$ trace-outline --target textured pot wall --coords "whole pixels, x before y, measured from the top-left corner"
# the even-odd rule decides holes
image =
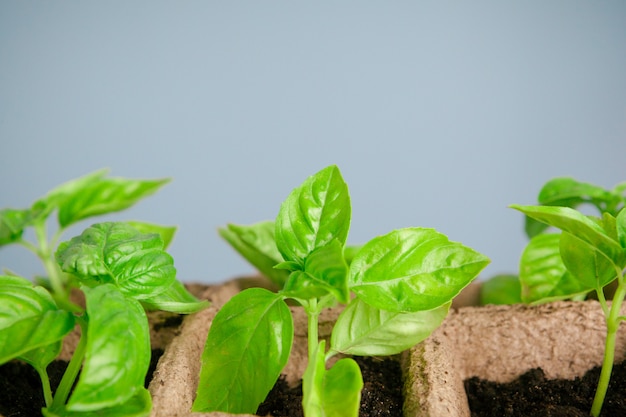
[[[549,378],[575,378],[602,361],[605,332],[602,310],[597,302],[557,302],[539,306],[504,306],[464,307],[477,301],[478,286],[470,286],[456,301],[447,319],[427,340],[401,355],[405,371],[405,417],[466,417],[470,415],[463,384],[464,379],[474,376],[501,382],[510,381],[532,367],[542,367]],[[232,415],[225,413],[189,413],[198,382],[201,354],[211,321],[220,307],[233,295],[247,287],[263,285],[264,281],[243,279],[231,281],[221,286],[210,287],[202,296],[213,302],[211,308],[185,318],[180,335],[172,341],[161,360],[150,387],[153,398],[153,417],[175,417],[198,416],[223,417]],[[304,372],[306,353],[306,318],[299,309],[294,309],[296,333],[293,352],[285,372],[293,382]],[[328,335],[338,311],[334,310],[321,317],[320,336]],[[616,358],[623,358],[626,353],[626,332],[620,332],[617,343]]]
[[[442,325],[425,341],[411,350],[407,364],[410,368],[407,373],[420,385],[415,390],[425,392],[425,396],[408,399],[411,408],[419,416],[436,417],[440,416],[463,417],[470,415],[464,390],[460,397],[439,394],[460,391],[463,380],[473,376],[499,382],[508,382],[532,368],[541,367],[548,378],[558,378],[573,379],[602,362],[605,334],[604,318],[598,301],[580,302],[558,302],[537,306],[516,305],[512,306],[465,307],[453,310]],[[626,355],[626,332],[618,332],[615,360],[622,360]],[[447,370],[440,369],[439,365],[447,366]]]

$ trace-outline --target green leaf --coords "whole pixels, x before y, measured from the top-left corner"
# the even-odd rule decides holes
[[[452,242],[444,235],[432,229],[420,228],[407,228],[394,231],[371,240],[359,251],[350,265],[349,276],[349,287],[357,296],[370,305],[385,310],[400,312],[412,312],[437,308],[451,301],[464,287],[468,285],[489,262],[485,256],[457,242]]]
[[[276,245],[274,234],[275,225],[273,221],[265,221],[250,225],[238,225],[230,224],[223,228],[218,229],[220,235],[239,253],[265,276],[273,282],[281,289],[284,285],[290,273],[284,270],[275,269],[274,266],[282,262],[283,258]]]
[[[32,221],[31,212],[30,210],[12,209],[4,209],[0,211],[0,246],[13,243],[19,240],[22,236],[25,228],[30,225]]]
[[[163,250],[163,242],[158,234],[143,234],[124,222],[107,222],[92,225],[80,235],[60,244],[56,253],[56,258],[64,272],[73,274],[86,284],[92,286],[94,282],[113,283],[126,295],[139,300],[149,299],[165,291],[174,282],[176,273],[172,257]]]
[[[47,345],[39,347],[24,353],[19,356],[20,359],[28,363],[39,371],[46,369],[49,364],[58,357],[62,349],[62,341],[58,341]]]
[[[583,203],[589,203],[593,205],[598,209],[600,213],[607,212],[615,214],[613,211],[622,201],[621,195],[590,183],[581,182],[569,177],[559,177],[551,180],[546,183],[541,190],[538,197],[538,202],[543,205],[557,206],[561,206],[574,208]]]
[[[142,391],[150,360],[151,353],[148,320],[142,307],[137,301],[126,297],[113,285],[105,284],[94,288],[82,287],[86,300],[86,310],[88,318],[87,342],[84,365],[76,386],[67,404],[68,411],[90,411],[119,406],[125,403]]]
[[[122,178],[99,178],[95,181],[81,184],[83,187],[72,190],[66,199],[59,200],[59,211],[58,215],[59,225],[63,228],[86,218],[123,210],[132,206],[143,198],[153,194],[164,185],[170,181],[169,179],[147,180],[137,180]]]
[[[146,234],[152,234],[156,233],[160,236],[163,242],[163,249],[167,249],[170,245],[173,240],[175,234],[177,230],[177,226],[167,226],[159,225],[151,223],[136,221],[126,221],[126,223],[133,227],[140,232]]]
[[[71,199],[76,195],[87,189],[90,185],[98,182],[108,173],[108,169],[102,169],[78,178],[71,180],[56,187],[34,203],[32,207],[33,217],[39,220],[47,218],[52,212],[60,207],[66,200]]]
[[[408,313],[393,312],[379,309],[369,305],[355,297],[339,316],[331,334],[331,350],[351,355],[376,356],[394,355],[408,349],[427,338],[443,321],[447,315],[450,304],[431,310]]]
[[[581,294],[585,294],[594,288],[584,285],[569,272],[562,260],[560,252],[560,242],[561,236],[558,232],[536,236],[532,238],[522,253],[520,260],[520,281],[522,288],[522,299],[525,303],[544,302],[555,300],[568,299]]]
[[[160,310],[173,312],[181,314],[188,314],[197,312],[209,306],[211,304],[206,300],[201,301],[187,291],[183,284],[178,281],[174,281],[173,283],[166,291],[148,299],[142,300],[144,307],[150,310]]]
[[[584,241],[569,233],[563,232],[561,235],[559,247],[561,257],[565,266],[571,275],[578,281],[580,286],[584,289],[590,290],[594,289],[599,290],[606,285],[617,278],[616,268],[613,263],[603,255],[595,248]],[[624,265],[618,265],[618,269],[622,269]]]
[[[304,266],[304,272],[296,271],[291,274],[282,292],[286,297],[301,298],[318,298],[330,292],[339,302],[346,303],[349,301],[349,293],[347,283],[347,279],[348,267],[343,256],[343,247],[337,240],[333,240],[327,245],[316,249],[306,258]]]
[[[622,263],[626,258],[626,254],[623,249],[616,240],[612,239],[603,228],[597,222],[577,211],[568,207],[536,206],[530,206],[512,205],[509,207],[519,210],[525,214],[545,223],[572,234],[582,240],[593,246],[610,259],[618,263]]]
[[[193,404],[192,411],[204,412],[219,411],[234,413],[248,413],[253,414],[272,388],[288,360],[293,339],[293,322],[290,311],[280,295],[261,288],[250,288],[239,293],[223,306],[214,319],[208,335],[202,356],[202,365],[196,399]]]
[[[324,357],[325,341],[321,340],[313,355],[314,360],[309,363],[303,377],[303,407],[305,416],[344,417],[357,417],[359,413],[360,400],[363,383],[361,372],[357,363],[351,358],[341,359],[334,364],[332,368],[326,371]]]
[[[279,251],[287,261],[293,261],[303,265],[305,258],[316,249],[324,246],[336,239],[344,246],[349,230],[351,214],[350,199],[347,186],[343,179],[337,166],[331,165],[305,180],[303,184],[293,190],[281,206],[275,225],[275,239]]]
[[[510,275],[505,274],[501,275],[497,275],[483,282],[482,283],[480,291],[480,305],[486,305],[490,304],[499,305],[509,305],[523,302],[521,301],[521,285],[519,277],[515,275]]]
[[[607,190],[601,187],[588,183],[581,182],[569,177],[558,177],[547,182],[542,188],[538,197],[538,203],[542,205],[568,207],[575,208],[583,204],[590,204],[596,207],[600,213],[608,212],[613,215],[616,214],[618,208],[623,208],[624,198],[621,194],[618,186],[613,190]],[[531,238],[546,230],[549,226],[546,224],[527,216],[526,217],[525,228],[527,235]]]
[[[42,411],[44,417],[95,417],[99,416],[108,417],[144,417],[149,415],[152,407],[152,401],[149,391],[141,386],[132,397],[123,403],[112,407],[107,407],[95,410],[81,411],[70,411],[64,407],[60,410],[49,410],[45,407]]]
[[[0,363],[4,363],[19,356],[35,365],[44,363],[58,348],[57,343],[74,328],[74,316],[69,312],[58,309],[49,293],[43,287],[34,287],[25,279],[9,276],[0,276],[0,339],[4,341],[0,346]]]

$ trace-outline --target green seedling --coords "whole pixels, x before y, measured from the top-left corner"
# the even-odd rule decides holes
[[[626,285],[623,272],[626,265],[626,210],[621,209],[616,215],[604,210],[602,217],[587,216],[571,207],[511,205],[511,207],[538,221],[561,230],[561,234],[547,234],[535,236],[522,257],[521,265],[523,272],[532,278],[532,285],[527,281],[527,296],[537,302],[549,301],[556,298],[575,298],[594,290],[605,314],[607,332],[601,374],[591,410],[593,416],[599,416],[604,401],[612,370],[614,359],[616,334],[620,324],[625,318],[619,314],[626,292]],[[610,283],[618,284],[611,303],[607,302],[603,289]]]
[[[529,242],[522,252],[518,277],[507,275],[493,277],[485,281],[481,289],[481,304],[510,304],[519,302],[530,303],[543,302],[566,299],[583,300],[588,296],[589,291],[581,287],[578,282],[569,275],[560,254],[560,231],[556,231],[548,224],[525,215],[525,229]],[[626,204],[626,183],[621,183],[609,190],[593,184],[581,182],[568,177],[559,177],[548,181],[541,189],[537,199],[538,205],[574,208],[596,213],[601,216],[605,213],[615,217]]]
[[[19,244],[32,251],[43,263],[47,277],[38,278],[39,285],[8,270],[0,277],[0,364],[15,359],[25,361],[34,367],[40,376],[45,400],[44,416],[72,417],[91,416],[147,416],[151,408],[151,398],[144,385],[151,354],[148,323],[145,309],[158,309],[179,313],[191,313],[205,307],[207,302],[197,301],[177,279],[172,257],[164,251],[176,229],[140,222],[109,222],[94,224],[70,240],[56,245],[65,229],[81,220],[125,209],[157,190],[169,180],[136,180],[106,177],[106,171],[99,171],[58,186],[27,209],[4,209],[0,211],[0,245]],[[63,340],[77,325],[81,328],[80,340],[56,391],[52,393],[46,368],[60,353]],[[50,240],[47,236],[47,223],[53,212],[57,212],[58,230]],[[70,297],[71,290],[83,291],[86,307],[75,304]],[[36,242],[25,240],[24,232],[30,228],[34,229]]]
[[[207,412],[254,413],[277,380],[288,359],[293,341],[293,318],[285,300],[293,300],[304,309],[308,318],[308,365],[303,376],[303,409],[307,417],[336,416],[357,416],[363,382],[358,364],[350,357],[340,359],[330,367],[329,360],[339,354],[369,356],[393,355],[402,352],[426,338],[446,317],[451,301],[490,262],[486,257],[432,229],[415,227],[396,230],[373,239],[361,247],[346,246],[351,216],[351,208],[348,188],[336,166],[329,166],[309,178],[292,192],[282,204],[274,222],[264,222],[249,226],[229,226],[220,232],[234,247],[272,280],[280,290],[274,292],[259,288],[246,289],[232,298],[217,314],[210,328],[202,357],[202,368],[193,411]],[[318,338],[318,317],[323,310],[339,303],[346,305],[335,323],[328,343]]]

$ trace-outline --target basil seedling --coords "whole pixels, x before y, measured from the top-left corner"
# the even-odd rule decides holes
[[[525,231],[530,240],[521,255],[519,273],[517,277],[510,275],[495,276],[485,281],[481,288],[481,303],[502,304],[543,302],[566,299],[583,300],[587,297],[589,289],[581,286],[579,281],[568,272],[560,253],[560,233],[549,229],[550,225],[529,216],[525,216]],[[602,216],[604,212],[615,217],[626,204],[626,183],[621,183],[611,189],[605,189],[596,185],[579,181],[568,177],[559,177],[550,180],[544,184],[538,195],[538,205],[577,208],[582,206]]]
[[[351,216],[351,208],[348,188],[336,166],[329,166],[309,178],[292,192],[282,204],[274,222],[264,222],[249,226],[229,226],[219,231],[233,247],[262,271],[281,289],[277,293],[259,288],[247,289],[233,297],[217,314],[211,326],[202,356],[202,366],[197,393],[192,410],[201,412],[220,411],[235,413],[254,413],[270,391],[288,360],[293,340],[293,320],[285,299],[295,300],[308,315],[308,365],[303,377],[303,408],[306,416],[357,416],[363,382],[359,367],[352,358],[342,358],[327,370],[327,362],[337,354],[358,355],[393,355],[409,348],[427,337],[446,317],[451,301],[490,262],[486,257],[432,229],[415,227],[396,230],[373,239],[361,247],[346,246]],[[347,304],[334,325],[328,346],[318,339],[318,317],[323,310],[338,303]]]
[[[44,416],[144,416],[150,414],[151,398],[144,385],[151,354],[148,323],[144,308],[158,309],[180,313],[190,313],[205,307],[207,303],[196,300],[177,279],[172,257],[164,251],[176,229],[140,222],[110,222],[94,224],[72,239],[56,245],[62,234],[69,226],[87,218],[125,209],[157,190],[169,180],[136,180],[105,177],[106,171],[99,171],[58,186],[27,209],[5,209],[0,211],[0,245],[19,244],[32,251],[42,261],[48,277],[39,279],[40,286],[11,272],[0,277],[0,364],[18,358],[32,365],[40,375],[46,406],[42,411]],[[46,368],[60,353],[63,338],[77,325],[81,328],[80,340],[54,395],[51,390]],[[58,230],[49,241],[45,230],[49,217],[57,211]],[[84,292],[86,309],[74,304],[68,295],[74,287]],[[31,226],[35,230],[36,242],[27,241],[22,235]]]
[[[529,270],[528,275],[532,277],[532,285],[527,287],[534,300],[539,302],[556,298],[567,298],[595,291],[605,316],[607,329],[604,358],[601,373],[591,411],[592,416],[598,416],[602,407],[613,367],[616,333],[624,317],[619,314],[626,292],[626,284],[623,271],[626,266],[626,210],[621,209],[616,216],[606,211],[599,217],[589,216],[569,207],[512,205],[511,207],[538,221],[562,230],[561,234],[549,234],[536,236],[531,243],[537,247],[526,252],[522,259],[521,268]],[[608,303],[604,294],[604,286],[616,281],[617,286],[612,303]],[[545,247],[544,256],[535,256],[540,253],[540,247]],[[554,248],[558,248],[556,256]]]

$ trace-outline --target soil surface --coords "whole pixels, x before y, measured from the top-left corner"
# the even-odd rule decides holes
[[[26,417],[41,416],[41,410],[45,405],[41,382],[39,376],[33,367],[25,363],[17,361],[12,361],[0,366],[0,414],[6,417]],[[47,367],[52,391],[56,390],[68,363],[60,360],[55,360]],[[150,366],[145,381],[145,386],[147,387],[155,370],[158,360],[163,353],[162,349],[153,349]]]
[[[392,359],[378,359],[366,357],[353,357],[361,369],[364,385],[361,395],[359,417],[401,417],[403,402],[401,370],[399,362]],[[260,404],[257,414],[261,416],[271,415],[276,416],[303,417],[302,403],[302,390],[301,383],[291,389],[282,376],[277,382],[264,403]]]
[[[590,411],[601,369],[597,367],[588,371],[583,377],[572,380],[546,380],[542,369],[532,369],[512,382],[504,384],[487,381],[474,377],[465,381],[465,387],[468,397],[472,417],[518,417],[535,416],[539,417],[588,416]],[[606,398],[600,415],[606,417],[621,416],[626,416],[626,361],[614,367]]]

